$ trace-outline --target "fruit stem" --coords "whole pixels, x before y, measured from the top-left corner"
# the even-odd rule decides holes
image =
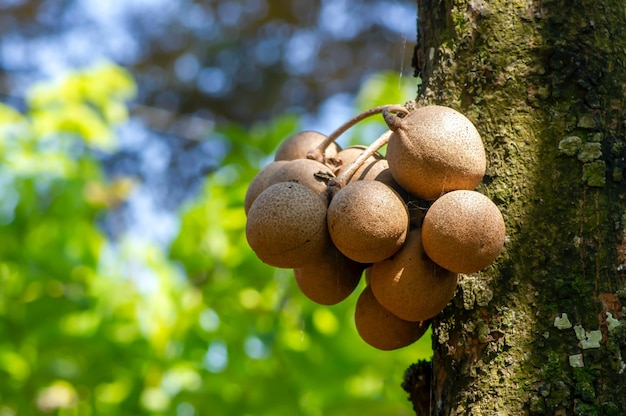
[[[331,188],[330,193],[331,195],[338,190],[342,188],[345,184],[363,164],[363,163],[375,153],[383,146],[387,144],[393,132],[391,130],[387,130],[368,146],[359,157],[355,160],[340,174],[335,178],[330,180],[328,184],[329,188]]]
[[[383,109],[382,112],[385,122],[392,131],[396,131],[401,125],[402,118],[408,114],[409,110],[403,106],[397,105],[390,105]]]
[[[328,135],[324,141],[320,143],[317,147],[311,150],[307,154],[307,158],[320,162],[325,163],[325,151],[327,147],[337,139],[340,135],[359,122],[368,117],[382,113],[386,108],[390,107],[392,108],[403,107],[399,105],[383,105],[381,106],[373,107],[358,114],[351,118]]]

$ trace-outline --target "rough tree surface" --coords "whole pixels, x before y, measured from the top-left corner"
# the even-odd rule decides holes
[[[479,190],[496,202],[506,218],[507,238],[504,251],[495,264],[482,273],[462,276],[454,301],[433,324],[434,364],[419,363],[408,368],[404,385],[418,415],[626,415],[626,247],[626,139],[626,3],[620,0],[535,0],[418,0],[419,30],[416,59],[423,81],[417,100],[422,104],[444,104],[463,112],[475,123],[485,142],[488,158],[488,170]]]

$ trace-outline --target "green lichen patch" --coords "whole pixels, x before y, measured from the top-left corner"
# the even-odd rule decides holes
[[[570,156],[574,156],[578,153],[582,145],[582,139],[577,136],[569,136],[564,139],[560,141],[558,147],[560,151],[566,155]]]
[[[574,410],[574,414],[577,416],[596,416],[600,415],[599,411],[597,407],[597,406],[582,402],[578,401],[575,404]]]
[[[601,143],[595,142],[586,143],[581,147],[577,157],[580,161],[585,162],[591,162],[598,159],[602,156],[602,147]]]
[[[596,397],[596,392],[594,386],[594,375],[590,373],[587,369],[581,368],[573,368],[573,374],[575,382],[575,394],[583,400],[587,402],[593,402]]]
[[[597,160],[592,162],[583,164],[583,173],[582,178],[589,186],[598,187],[604,187],[606,183],[606,162],[599,160]]]
[[[589,114],[584,114],[579,117],[578,121],[577,126],[578,127],[582,129],[594,129],[596,128],[598,124],[593,115]]]
[[[489,287],[488,282],[481,278],[481,274],[476,274],[474,275],[464,275],[459,282],[459,287],[462,294],[463,306],[465,310],[470,310],[477,306],[480,307],[485,307],[493,297],[493,292]]]

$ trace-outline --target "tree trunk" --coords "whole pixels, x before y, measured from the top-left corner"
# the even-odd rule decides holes
[[[507,237],[504,251],[491,268],[478,274],[461,276],[454,300],[433,324],[434,363],[412,365],[406,372],[405,385],[418,415],[626,415],[626,252],[625,107],[626,87],[626,6],[623,0],[418,0],[419,30],[416,61],[423,80],[418,97],[419,104],[443,104],[461,111],[473,121],[483,137],[488,157],[488,171],[478,190],[495,200],[506,219]]]

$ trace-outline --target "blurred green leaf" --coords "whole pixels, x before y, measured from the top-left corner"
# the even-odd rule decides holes
[[[430,340],[426,337],[406,349],[390,352],[377,351],[358,338],[353,317],[356,299],[364,283],[344,302],[330,307],[314,304],[299,292],[291,271],[272,268],[259,261],[246,243],[243,202],[248,185],[261,166],[268,162],[279,143],[300,128],[295,115],[286,115],[245,128],[232,124],[220,124],[211,140],[224,141],[228,148],[219,168],[207,178],[201,192],[180,210],[180,232],[167,253],[151,243],[125,236],[111,242],[95,223],[105,211],[118,205],[133,189],[132,179],[108,180],[89,149],[108,150],[115,148],[115,124],[127,118],[126,102],[136,91],[130,75],[115,66],[106,65],[73,74],[61,82],[38,85],[28,94],[30,109],[24,114],[0,105],[0,177],[4,180],[0,193],[0,220],[2,224],[0,264],[0,379],[0,414],[131,415],[349,415],[383,414],[408,415],[413,413],[400,386],[404,368],[416,359],[430,357]],[[368,80],[358,100],[368,107],[401,95],[394,74]]]

